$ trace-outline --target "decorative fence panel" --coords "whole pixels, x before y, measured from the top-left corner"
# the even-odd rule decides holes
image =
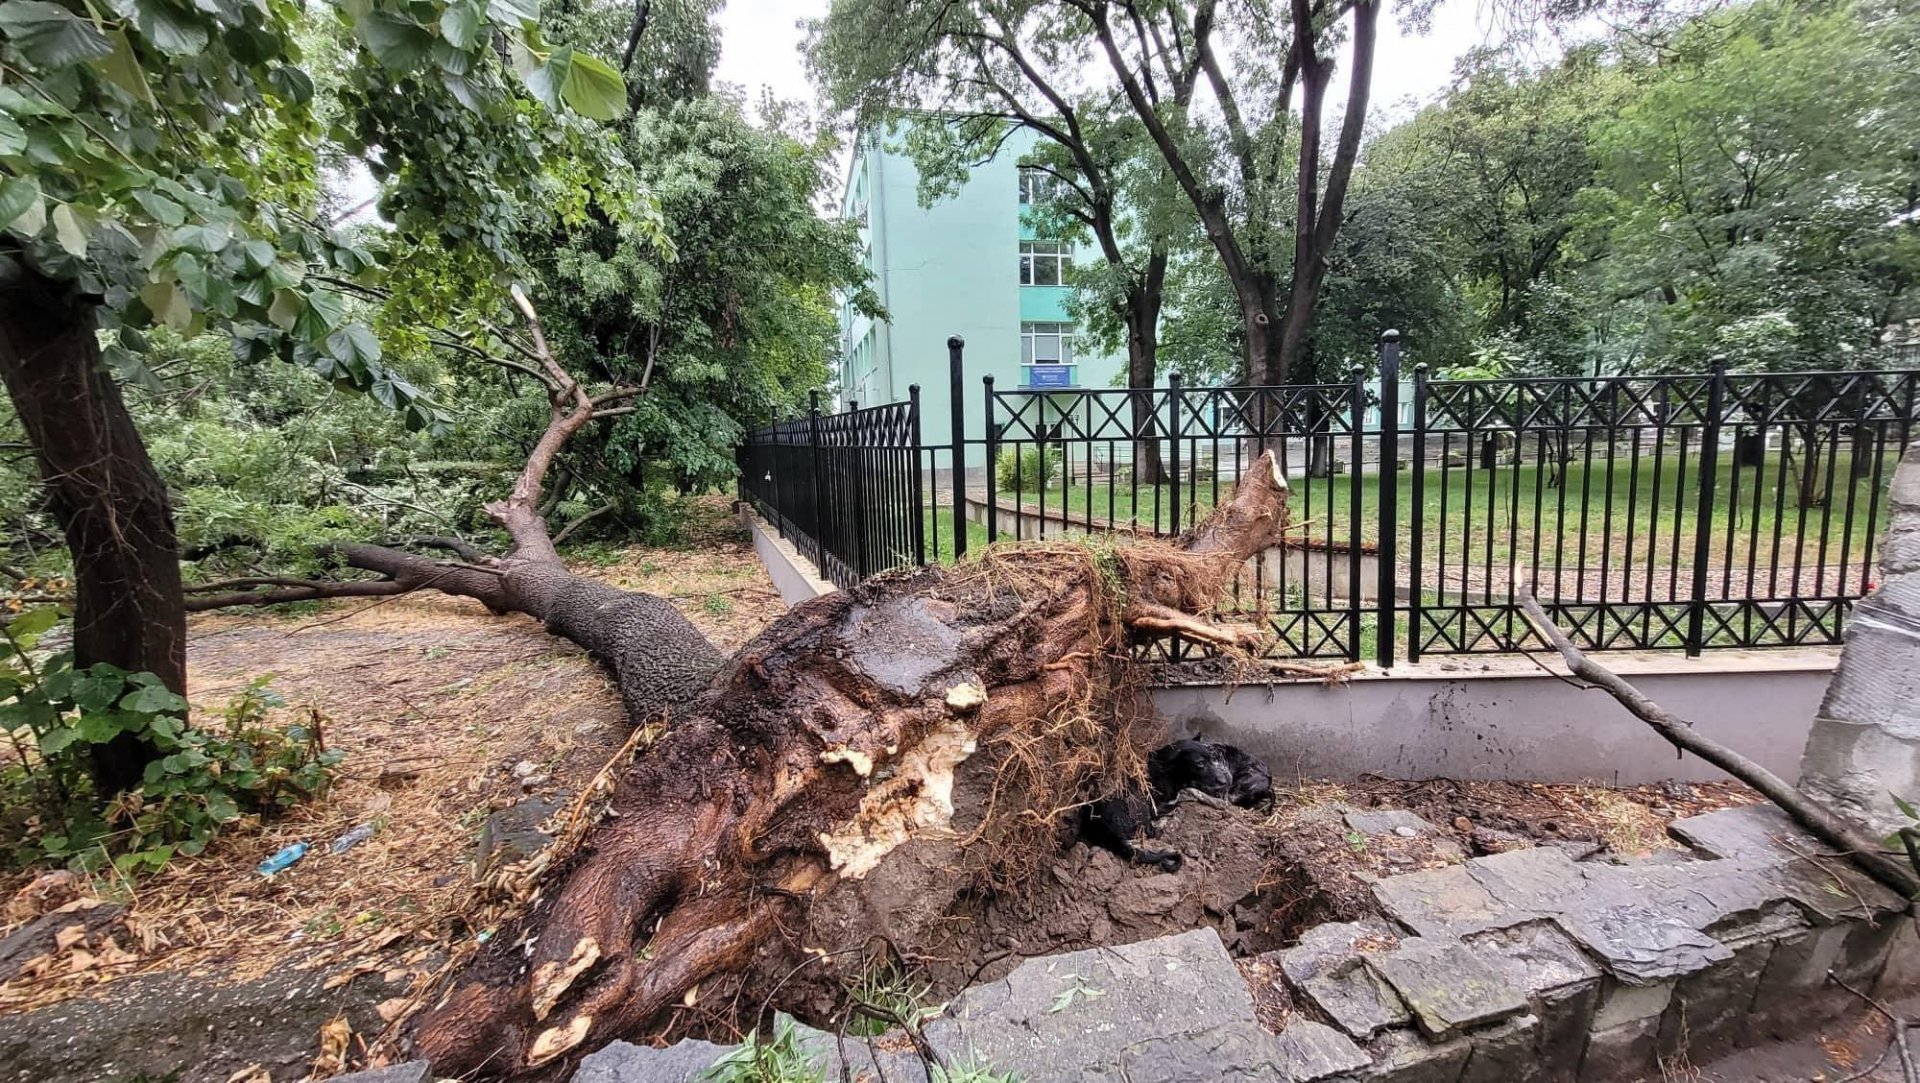
[[[1881,371],[1478,380],[1400,379],[1398,341],[1383,339],[1377,380],[1276,387],[1186,387],[1177,376],[1153,389],[997,388],[990,375],[968,393],[958,340],[951,341],[952,430],[959,438],[935,448],[921,441],[918,387],[906,403],[789,420],[752,433],[740,447],[741,493],[842,587],[888,568],[964,558],[969,546],[1074,534],[1177,535],[1211,512],[1261,450],[1274,450],[1292,487],[1290,542],[1248,562],[1221,608],[1224,616],[1267,623],[1272,657],[1396,660],[1537,646],[1516,604],[1524,585],[1581,646],[1596,650],[1744,648],[1838,643],[1852,602],[1871,588],[1889,471],[1912,436],[1919,371]],[[1155,649],[1176,660],[1198,648],[1176,641]]]

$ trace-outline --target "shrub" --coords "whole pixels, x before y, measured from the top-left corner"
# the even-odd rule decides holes
[[[1031,492],[1041,489],[1055,480],[1062,465],[1061,449],[1047,445],[1027,445],[1001,449],[996,457],[995,476],[998,488],[1004,492],[1022,491]]]
[[[18,760],[0,771],[0,803],[33,809],[33,818],[10,846],[17,861],[59,860],[80,871],[95,871],[110,862],[124,876],[159,870],[176,854],[199,854],[225,826],[248,816],[265,818],[324,791],[342,754],[325,749],[317,713],[306,724],[277,728],[265,724],[269,709],[283,704],[260,677],[228,703],[220,730],[211,732],[186,723],[187,703],[151,673],[132,673],[106,663],[75,669],[69,651],[40,652],[38,642],[60,617],[56,608],[27,609],[0,628],[0,728],[5,730]],[[93,750],[123,734],[134,734],[158,750],[139,787],[118,795],[94,793],[88,772]]]

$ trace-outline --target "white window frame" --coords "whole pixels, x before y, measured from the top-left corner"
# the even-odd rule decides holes
[[[1022,364],[1028,366],[1047,364],[1072,365],[1076,363],[1074,342],[1077,330],[1073,323],[1059,322],[1023,322],[1021,326],[1022,350]],[[1039,356],[1043,349],[1052,353],[1053,357],[1043,358]]]
[[[1022,286],[1065,286],[1072,269],[1072,246],[1064,241],[1020,241],[1019,281]]]
[[[1066,185],[1057,175],[1035,167],[1023,166],[1019,168],[1019,203],[1023,206],[1042,206],[1059,198]]]

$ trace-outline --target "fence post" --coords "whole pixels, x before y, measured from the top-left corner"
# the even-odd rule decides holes
[[[1379,539],[1377,557],[1376,640],[1378,665],[1385,670],[1394,666],[1397,633],[1395,583],[1397,569],[1398,477],[1400,428],[1398,418],[1399,400],[1398,385],[1401,347],[1399,331],[1388,329],[1382,333],[1379,348],[1380,407],[1378,483],[1379,503],[1377,514]],[[1359,467],[1356,463],[1354,484],[1359,485]]]
[[[926,507],[920,466],[922,441],[921,411],[921,387],[916,383],[909,386],[910,450],[907,455],[911,471],[911,493],[913,501],[912,519],[914,536],[914,558],[916,566],[926,566],[926,534],[925,523]]]
[[[997,477],[997,458],[999,451],[999,436],[995,410],[995,378],[991,373],[983,376],[983,391],[984,407],[983,420],[985,468],[984,479],[986,498],[986,532],[989,546],[997,541],[998,500]],[[1016,510],[1015,539],[1020,539],[1020,514]]]
[[[828,514],[823,487],[822,450],[820,435],[820,418],[819,391],[809,391],[809,472],[811,476],[812,502],[812,520],[806,532],[818,550],[810,555],[824,574],[824,556],[828,543],[825,524]],[[786,518],[783,508],[781,519]]]
[[[1704,626],[1709,563],[1712,549],[1712,522],[1723,406],[1726,389],[1727,363],[1723,358],[1715,362],[1710,380],[1702,437],[1697,505],[1694,562],[1685,649],[1687,656],[1699,656],[1705,644]]]
[[[1409,535],[1409,591],[1407,655],[1410,663],[1418,662],[1420,656],[1423,591],[1424,521],[1425,503],[1424,478],[1427,456],[1427,417],[1428,371],[1425,364],[1416,364],[1413,377],[1413,446],[1411,452],[1411,469]]]
[[[1347,660],[1354,663],[1360,660],[1363,605],[1361,563],[1363,555],[1362,525],[1363,505],[1362,488],[1363,470],[1364,425],[1367,403],[1366,375],[1363,368],[1356,368],[1351,379],[1349,420],[1351,437],[1352,457],[1347,474],[1349,481],[1349,519],[1348,596],[1349,636]],[[1334,436],[1330,430],[1328,437],[1329,467],[1334,449]],[[1332,477],[1329,473],[1329,512],[1331,512]]]
[[[1181,533],[1181,469],[1179,436],[1180,430],[1180,405],[1182,398],[1182,378],[1178,372],[1169,375],[1169,407],[1168,434],[1170,438],[1170,449],[1168,459],[1170,466],[1170,534],[1176,536]]]
[[[954,504],[954,528],[953,549],[956,562],[965,555],[967,536],[966,526],[967,520],[965,490],[965,462],[963,362],[962,357],[964,341],[960,335],[953,335],[947,340],[950,368],[950,412],[952,455],[951,487]]]

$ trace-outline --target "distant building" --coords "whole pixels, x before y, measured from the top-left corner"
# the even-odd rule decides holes
[[[949,442],[950,391],[947,339],[956,333],[964,339],[967,436],[982,436],[981,377],[993,374],[998,388],[1107,388],[1124,369],[1124,356],[1095,353],[1083,347],[1066,305],[1073,263],[1099,259],[1099,252],[1035,235],[1027,209],[1046,197],[1050,175],[1018,166],[1036,137],[1024,129],[1012,133],[991,161],[976,168],[955,196],[924,208],[917,199],[918,173],[911,158],[870,133],[858,141],[841,201],[841,216],[859,223],[876,291],[891,321],[876,321],[841,308],[840,407],[853,400],[864,406],[907,399],[910,385],[921,385],[923,438],[929,443]]]

